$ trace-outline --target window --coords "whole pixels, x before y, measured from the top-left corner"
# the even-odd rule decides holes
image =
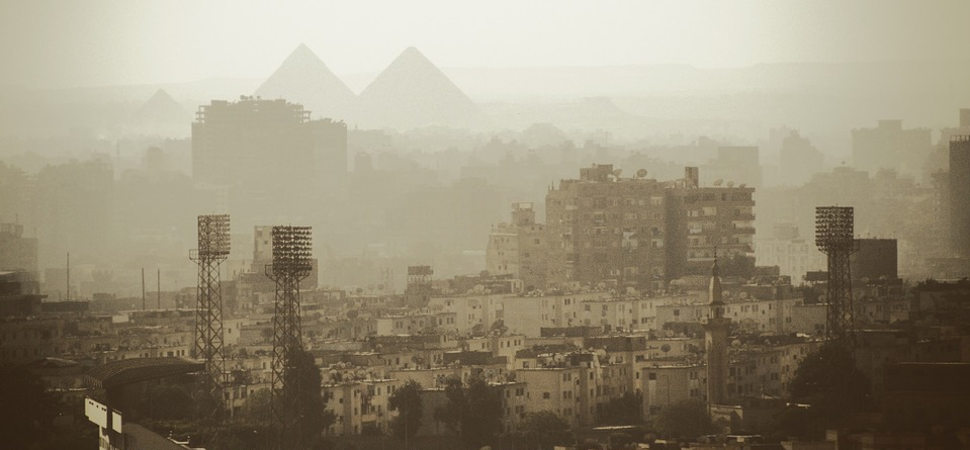
[[[550,393],[548,392],[543,392],[543,399],[550,399],[551,397]]]

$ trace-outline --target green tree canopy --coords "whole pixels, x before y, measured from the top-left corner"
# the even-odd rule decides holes
[[[58,400],[47,392],[43,383],[39,378],[22,367],[0,366],[0,398],[4,406],[8,410],[0,424],[0,436],[4,436],[4,446],[11,448],[27,448],[46,439],[53,425],[53,420],[58,410]]]
[[[556,445],[566,445],[575,441],[570,431],[569,424],[552,411],[541,411],[527,414],[517,430],[517,439],[527,450],[547,450]]]
[[[825,428],[844,423],[845,418],[851,414],[867,410],[872,406],[869,381],[865,374],[857,368],[854,357],[845,346],[835,342],[828,342],[802,360],[789,387],[790,395],[793,401],[811,406],[788,411],[779,418],[779,427],[793,436],[806,437],[819,437]]]
[[[642,415],[643,401],[642,394],[627,392],[623,396],[611,400],[600,408],[598,412],[598,423],[605,425],[632,425],[642,423]]]
[[[393,419],[390,424],[391,430],[394,436],[405,441],[405,447],[408,447],[411,437],[415,434],[422,424],[422,419],[423,409],[420,392],[422,388],[420,384],[414,380],[410,380],[399,388],[390,396],[389,403],[389,407],[393,410],[398,411],[398,416]]]
[[[714,432],[715,427],[704,403],[696,400],[687,400],[664,407],[660,412],[655,422],[658,433],[665,437],[672,438],[692,438]]]
[[[435,411],[435,418],[443,423],[458,435],[467,448],[477,449],[492,442],[501,430],[502,404],[497,391],[491,389],[483,378],[475,376],[469,379],[467,386],[463,385],[460,379],[452,377],[446,380],[445,393],[448,400],[446,404]]]
[[[335,418],[332,412],[325,410],[326,400],[322,395],[320,371],[311,354],[300,348],[296,348],[290,351],[289,355],[290,361],[284,374],[284,382],[287,387],[285,395],[292,396],[283,400],[283,405],[294,405],[293,417],[300,434],[293,437],[299,448],[311,448],[319,444],[323,431],[335,422]]]

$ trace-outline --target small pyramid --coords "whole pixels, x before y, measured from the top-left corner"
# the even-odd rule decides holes
[[[344,121],[350,115],[356,101],[356,96],[326,65],[317,55],[304,44],[300,44],[283,62],[277,70],[255,91],[255,95],[268,99],[282,98],[290,102],[302,104],[306,109],[310,110],[313,118],[331,118]]]
[[[158,89],[134,114],[134,118],[139,122],[145,123],[164,124],[187,124],[191,122],[191,115],[163,89]]]
[[[479,128],[485,124],[485,116],[470,98],[455,85],[451,80],[416,48],[408,47],[360,94],[360,121],[366,126],[406,129],[430,126],[446,126],[458,128]]]

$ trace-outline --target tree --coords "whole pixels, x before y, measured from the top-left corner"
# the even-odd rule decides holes
[[[660,412],[655,423],[658,432],[665,437],[674,438],[692,438],[714,432],[715,427],[704,403],[699,401],[687,400],[664,407]]]
[[[314,361],[313,356],[301,348],[295,348],[288,353],[290,361],[284,373],[284,382],[287,386],[286,393],[290,398],[284,399],[283,405],[294,405],[294,410],[289,412],[295,415],[296,425],[295,429],[300,430],[300,434],[292,437],[297,443],[296,448],[311,448],[319,443],[323,431],[335,422],[335,415],[325,409],[326,401],[322,394],[320,372]]]
[[[527,414],[520,425],[516,434],[518,439],[527,450],[547,450],[556,445],[566,445],[572,443],[574,439],[569,430],[569,424],[552,411],[540,411]]]
[[[467,448],[478,448],[491,442],[501,430],[502,403],[497,392],[489,387],[486,381],[482,377],[475,376],[469,379],[467,386],[463,386],[460,379],[453,377],[446,379],[445,394],[449,402],[435,411],[435,418],[443,423],[450,429],[458,435]]]
[[[3,400],[3,404],[8,410],[0,424],[0,436],[4,436],[4,445],[10,448],[27,448],[33,445],[37,445],[50,437],[54,419],[59,407],[58,399],[47,392],[43,383],[39,378],[22,367],[0,366],[0,396]]]
[[[626,392],[623,396],[611,400],[599,410],[598,418],[599,424],[610,425],[627,425],[638,424],[642,422],[642,409],[643,401],[642,394]]]
[[[865,374],[856,367],[854,357],[846,347],[836,342],[829,342],[810,354],[801,362],[789,387],[790,397],[796,402],[811,405],[806,411],[791,411],[787,418],[782,417],[783,421],[797,426],[789,430],[794,436],[802,433],[817,436],[827,427],[843,423],[844,419],[851,414],[867,410],[872,404],[869,381]],[[806,429],[806,424],[813,425]]]
[[[423,408],[420,393],[422,388],[420,384],[414,380],[410,380],[392,394],[389,400],[389,407],[393,410],[398,410],[398,416],[393,419],[390,425],[393,435],[399,439],[404,439],[406,449],[409,443],[409,438],[414,435],[420,427],[422,423]]]

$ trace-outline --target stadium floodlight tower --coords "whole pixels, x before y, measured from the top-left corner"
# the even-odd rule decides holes
[[[230,217],[226,214],[198,216],[198,248],[190,251],[190,259],[198,264],[197,302],[195,320],[195,343],[193,349],[193,357],[204,360],[206,367],[208,387],[218,402],[222,401],[221,389],[225,384],[225,363],[222,309],[222,299],[219,266],[227,259],[230,252]]]
[[[266,267],[266,275],[276,283],[273,331],[273,353],[271,383],[271,401],[274,417],[277,422],[279,437],[278,443],[286,449],[286,441],[299,434],[295,402],[300,390],[294,383],[299,383],[299,377],[289,376],[293,363],[292,356],[295,350],[302,350],[302,342],[300,316],[300,281],[307,277],[312,269],[311,250],[312,242],[311,227],[303,226],[274,226],[272,230],[272,264]]]
[[[842,341],[853,338],[853,305],[850,266],[850,256],[856,249],[856,242],[854,238],[854,207],[821,206],[816,208],[816,245],[827,257],[827,311],[826,334],[829,339]]]

